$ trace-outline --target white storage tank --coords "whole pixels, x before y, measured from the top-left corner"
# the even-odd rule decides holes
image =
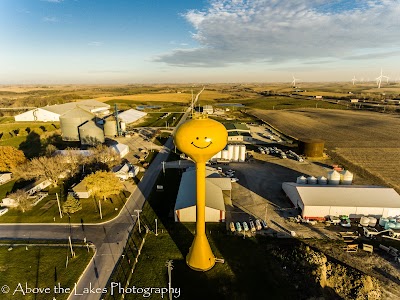
[[[376,218],[371,216],[370,218],[369,216],[369,222],[368,226],[375,227],[377,222],[377,219]]]
[[[234,145],[228,145],[228,158],[226,159],[232,160],[234,155]]]
[[[246,146],[244,145],[240,145],[239,148],[239,161],[241,162],[245,162],[246,154]]]
[[[126,123],[122,121],[120,121],[120,130],[123,132],[127,131],[126,130]]]
[[[307,183],[310,184],[315,184],[313,185],[317,184],[317,178],[313,176],[309,176],[307,179]]]
[[[318,184],[321,185],[327,185],[328,180],[327,179],[325,176],[320,176],[316,179],[318,179]]]
[[[361,217],[360,221],[360,225],[363,226],[369,226],[369,222],[370,222],[369,218],[365,216]]]
[[[307,181],[306,177],[302,175],[302,176],[297,177],[296,183],[299,184],[306,184],[307,182]]]
[[[219,159],[219,157],[220,159],[222,155],[222,151],[219,151],[216,155],[215,153],[215,158]]]
[[[222,150],[221,158],[224,159],[228,160],[229,159],[228,156],[228,150]]]
[[[354,175],[351,172],[347,170],[343,170],[340,175],[341,177],[341,184],[346,185],[351,185],[353,180]]]
[[[338,185],[340,182],[340,177],[341,179],[340,173],[339,173],[335,170],[331,170],[333,171],[329,171],[328,174],[327,179],[328,177],[328,184],[331,185]]]
[[[235,145],[233,151],[233,156],[232,160],[235,162],[239,161],[239,154],[240,150],[239,145]],[[229,153],[229,150],[228,151]]]

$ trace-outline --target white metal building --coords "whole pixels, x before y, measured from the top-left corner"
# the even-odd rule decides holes
[[[89,198],[91,194],[91,190],[88,190],[83,182],[83,180],[76,185],[72,187],[72,188],[74,195],[80,199],[85,199]]]
[[[230,197],[231,187],[231,183],[229,178],[223,178],[212,168],[206,168],[206,201],[205,216],[206,222],[225,222],[225,206],[224,195]],[[174,210],[175,221],[180,222],[196,222],[196,172],[194,168],[189,168],[182,176]],[[229,191],[229,195],[225,194]]]
[[[400,196],[394,189],[385,187],[375,186],[341,185],[314,185],[300,184],[289,182],[283,182],[282,188],[293,204],[301,209],[303,218],[314,219],[321,219],[331,215],[337,216],[346,215],[352,218],[361,218],[362,216],[389,217],[393,217],[400,216]]]
[[[133,109],[128,109],[130,110],[127,110],[118,114],[118,118],[127,124],[135,122],[140,119],[147,115],[147,114],[148,113]]]
[[[18,115],[14,116],[15,121],[31,121],[50,122],[54,122],[59,121],[59,117],[63,114],[69,111],[78,107],[82,109],[91,113],[103,115],[109,113],[110,105],[95,100],[89,99],[91,100],[84,100],[76,102],[71,102],[62,104],[47,106],[40,108],[36,108],[32,110],[27,111]]]
[[[130,150],[128,145],[120,143],[116,144],[109,147],[113,150],[117,153],[118,153],[121,158],[122,158],[128,154]]]

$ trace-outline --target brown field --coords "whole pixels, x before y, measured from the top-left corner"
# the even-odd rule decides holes
[[[104,102],[111,100],[126,100],[142,102],[145,101],[149,101],[153,102],[156,101],[165,102],[169,102],[188,103],[191,99],[191,94],[185,93],[156,93],[152,94],[137,94],[131,95],[113,96],[99,97],[94,99],[96,100]]]
[[[252,112],[258,117],[266,121],[283,132],[298,139],[313,138],[325,140],[328,151],[340,161],[347,163],[350,170],[362,175],[374,177],[372,182],[384,183],[393,187],[400,192],[400,181],[398,177],[400,170],[400,116],[383,114],[371,112],[345,111],[313,109],[297,109],[299,110],[271,111],[253,110]]]

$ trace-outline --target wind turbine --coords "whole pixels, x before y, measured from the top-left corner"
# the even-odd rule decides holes
[[[386,78],[388,83],[389,78],[388,76],[384,76],[383,73],[382,69],[381,67],[381,72],[380,76],[376,78],[377,83],[378,87],[379,88],[380,88],[382,80],[382,78]]]
[[[292,75],[293,78],[292,85],[294,89],[296,86],[296,80],[301,80],[296,78],[295,78],[293,74]]]
[[[355,78],[355,75],[354,75],[352,80],[353,84],[354,85],[355,85],[355,81],[359,81]]]

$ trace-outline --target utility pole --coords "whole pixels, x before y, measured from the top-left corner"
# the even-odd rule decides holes
[[[71,238],[71,236],[69,236],[68,239],[69,239],[69,243],[71,252],[71,256],[74,257],[75,257],[75,252],[73,250]]]
[[[155,219],[155,236],[158,236],[157,227],[157,219]]]
[[[191,112],[192,118],[193,116],[193,107],[194,105],[193,100],[194,102],[193,95],[193,88],[191,91],[192,97]]]
[[[137,213],[138,226],[139,228],[139,233],[141,233],[140,218],[140,217],[139,213],[143,211],[141,210],[135,210],[133,211]]]
[[[169,294],[169,299],[172,300],[172,271],[173,267],[172,262],[173,262],[172,260],[168,260],[166,264],[166,265],[168,269],[168,276],[169,280],[168,284]]]
[[[102,219],[103,218],[102,214],[101,201],[99,198],[99,208],[100,218]]]
[[[63,217],[61,209],[60,202],[58,195],[58,193],[56,193],[56,196],[59,210],[60,218],[62,218]]]
[[[162,162],[162,168],[164,176],[165,174],[165,161]]]

